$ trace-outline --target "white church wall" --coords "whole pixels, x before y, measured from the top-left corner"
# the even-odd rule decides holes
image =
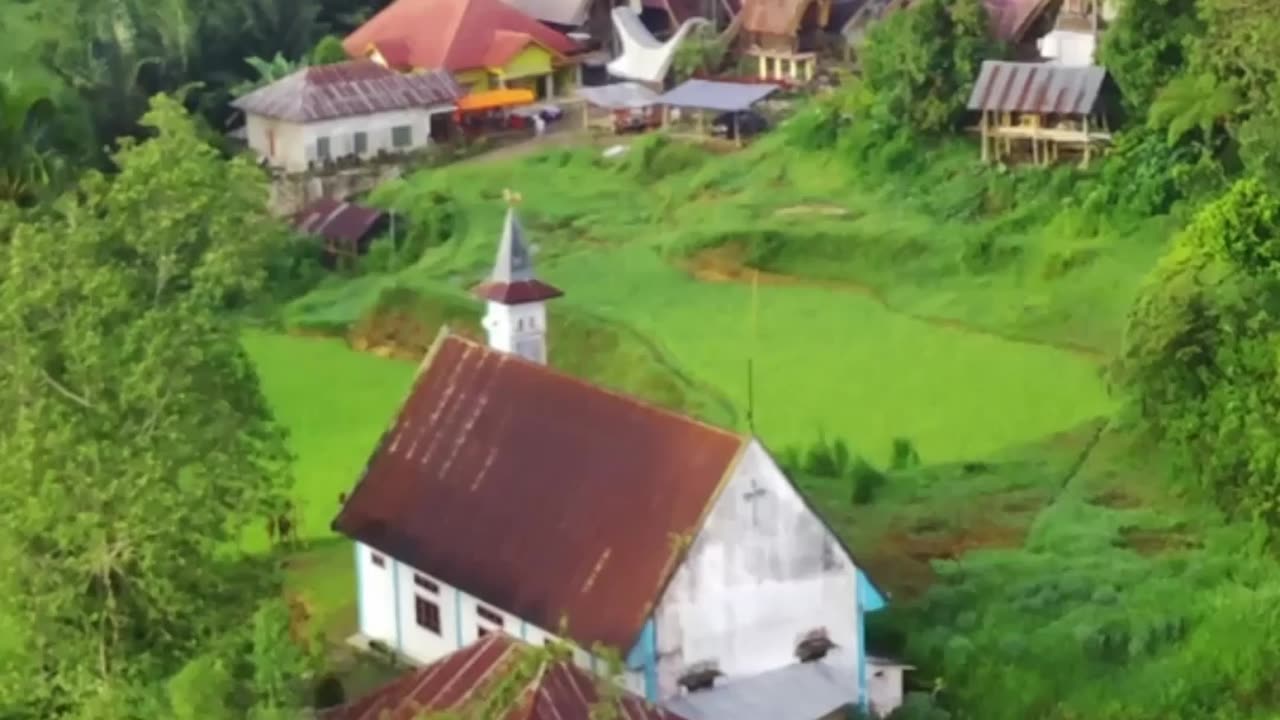
[[[396,564],[394,560],[360,543],[355,543],[358,584],[358,617],[360,632],[367,638],[380,641],[391,647],[395,647],[396,639],[394,600],[394,576]]]
[[[794,663],[797,643],[805,633],[824,627],[833,643],[854,654],[859,646],[857,570],[819,518],[811,511],[759,442],[752,441],[655,611],[659,694],[662,699],[678,693],[678,679],[692,664],[714,660],[727,678],[752,675]]]
[[[488,335],[488,346],[502,351],[519,355],[532,361],[546,364],[546,303],[538,302],[510,305],[489,301],[483,323]]]
[[[359,567],[359,624],[361,632],[366,638],[379,640],[408,659],[424,664],[429,664],[478,640],[482,629],[492,632],[503,632],[539,648],[558,636],[492,604],[487,603],[405,563],[400,562],[356,542]],[[603,674],[607,669],[604,661],[581,648],[574,648],[574,663],[586,670]],[[644,682],[642,673],[627,672],[617,680],[628,689],[643,694]],[[423,616],[426,626],[418,622],[418,598],[435,608],[434,612],[424,609]],[[383,567],[376,564],[375,557],[383,558]],[[399,623],[395,616],[399,607]]]
[[[1042,57],[1049,59],[1055,64],[1076,67],[1093,65],[1096,42],[1092,34],[1069,31],[1054,30],[1037,41],[1039,51]]]

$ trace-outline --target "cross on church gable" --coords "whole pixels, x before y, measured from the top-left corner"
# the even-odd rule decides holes
[[[743,495],[744,499],[751,504],[753,525],[759,525],[758,508],[759,503],[757,501],[767,493],[765,489],[759,486],[756,479],[753,475],[751,478],[751,489]]]

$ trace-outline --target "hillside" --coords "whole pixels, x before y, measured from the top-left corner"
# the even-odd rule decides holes
[[[916,680],[960,717],[1170,717],[1194,698],[1242,687],[1239,668],[1215,653],[1218,636],[1266,619],[1257,614],[1279,585],[1264,581],[1271,559],[1244,565],[1231,561],[1251,536],[1248,526],[1228,524],[1206,501],[1186,494],[1156,450],[1112,415],[1103,380],[1104,361],[1118,350],[1128,306],[1180,223],[1176,218],[1094,217],[1063,199],[1075,173],[980,170],[962,142],[932,151],[921,175],[885,174],[787,146],[786,128],[739,155],[719,156],[656,137],[637,142],[621,160],[602,160],[593,148],[551,150],[536,157],[429,171],[378,191],[373,201],[406,212],[408,246],[430,245],[412,265],[386,272],[387,257],[374,257],[360,277],[331,281],[284,309],[284,325],[302,331],[384,327],[383,344],[417,348],[444,322],[474,332],[480,308],[461,292],[487,271],[500,225],[504,187],[522,192],[521,215],[536,245],[539,273],[568,292],[552,314],[552,361],[577,374],[719,422],[744,426],[746,357],[755,357],[757,431],[795,464],[803,483],[896,598],[873,638],[882,651],[904,654],[921,668]],[[924,464],[887,470],[870,503],[854,503],[854,473],[813,462],[822,435],[841,440],[874,465],[888,469],[895,439],[919,451]],[[583,365],[593,346],[574,325],[587,315],[631,338],[646,351]],[[660,367],[713,402],[653,390]],[[387,288],[417,304],[416,324],[387,312]],[[1263,662],[1267,650],[1239,649],[1241,663]],[[1160,678],[1182,677],[1186,688],[1170,694]],[[368,444],[351,443],[351,462],[358,464]],[[280,381],[263,365],[268,392]]]

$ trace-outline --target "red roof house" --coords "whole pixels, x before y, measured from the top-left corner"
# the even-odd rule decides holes
[[[342,706],[321,711],[318,720],[411,720],[425,713],[463,712],[491,699],[489,695],[534,648],[503,634],[492,634],[434,663],[408,673],[365,696]],[[507,704],[492,708],[483,720],[591,720],[593,706],[600,704],[599,679],[567,660],[545,663],[516,693],[511,693]],[[681,716],[651,704],[630,693],[622,692],[615,702],[617,720],[684,720]]]
[[[370,57],[391,67],[403,70],[446,70],[455,74],[462,84],[478,91],[501,86],[516,87],[524,80],[539,79],[562,67],[573,64],[570,56],[579,50],[578,45],[567,37],[501,0],[397,0],[347,37],[343,44],[348,55],[356,58]]]

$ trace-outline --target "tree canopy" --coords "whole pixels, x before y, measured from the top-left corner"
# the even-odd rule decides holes
[[[20,718],[107,717],[100,708],[135,706],[137,689],[168,675],[210,640],[242,624],[259,602],[279,591],[273,568],[240,551],[246,528],[279,507],[289,489],[288,454],[228,310],[262,290],[266,261],[285,235],[265,211],[266,192],[259,173],[244,160],[225,161],[198,137],[194,122],[174,99],[157,95],[143,121],[153,137],[142,142],[126,141],[114,156],[115,175],[87,174],[76,189],[40,214],[16,221],[0,269],[0,418],[0,505],[6,512],[0,531],[0,618],[23,630],[0,648],[0,716]]]

